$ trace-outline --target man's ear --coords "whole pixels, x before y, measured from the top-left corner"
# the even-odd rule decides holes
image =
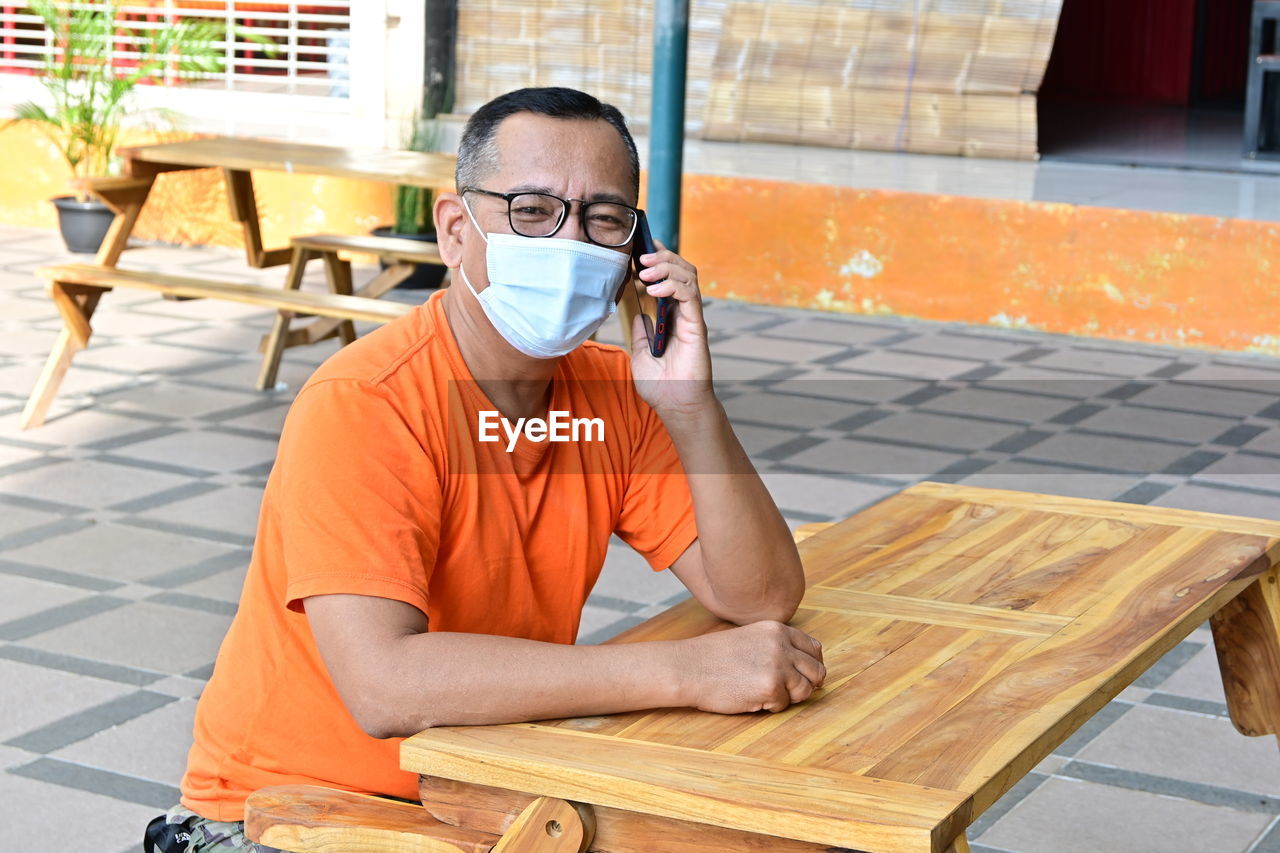
[[[439,192],[436,198],[433,210],[433,215],[436,229],[438,249],[445,266],[455,269],[461,265],[463,248],[464,232],[470,223],[461,198],[458,194],[450,192]]]

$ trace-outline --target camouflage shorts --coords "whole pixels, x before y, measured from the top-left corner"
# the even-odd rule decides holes
[[[177,804],[166,812],[165,819],[166,824],[184,826],[189,835],[186,846],[179,848],[180,853],[206,853],[210,851],[239,851],[243,853],[285,853],[275,848],[253,843],[244,835],[244,822],[219,822],[206,819]]]

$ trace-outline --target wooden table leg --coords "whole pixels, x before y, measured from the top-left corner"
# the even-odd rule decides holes
[[[1248,736],[1275,735],[1280,743],[1280,569],[1272,567],[1210,619],[1230,715],[1237,729]]]
[[[232,218],[241,224],[243,230],[247,261],[251,267],[260,268],[282,265],[290,262],[292,253],[288,247],[267,250],[263,247],[259,212],[257,208],[251,173],[243,170],[223,169]]]
[[[589,807],[575,805],[560,799],[540,797],[527,806],[493,848],[492,853],[584,853],[594,838],[594,828]]]
[[[339,257],[337,252],[325,252],[323,258],[326,270],[326,278],[333,293],[344,295],[352,295],[353,291],[352,271],[350,262]],[[349,320],[338,321],[337,331],[344,345],[352,343],[356,338],[354,324]]]
[[[388,267],[360,288],[354,291],[354,295],[371,298],[379,298],[394,288],[411,275],[416,268],[414,264],[396,263]],[[297,332],[299,337],[295,340],[290,336],[285,346],[304,345],[314,343],[332,336],[345,321],[332,318],[319,318]],[[346,266],[346,281],[350,288],[350,268],[346,261],[338,261]],[[351,333],[354,341],[354,326]],[[352,341],[344,339],[344,344]],[[330,279],[331,288],[334,282]]]
[[[76,352],[87,346],[91,333],[90,319],[105,289],[66,285],[55,281],[49,284],[49,292],[63,319],[64,327],[58,337],[20,418],[20,429],[29,429],[42,425],[53,400]]]
[[[966,835],[962,834],[953,841],[951,846],[947,849],[946,853],[970,853],[970,849]]]
[[[290,324],[295,312],[280,310],[277,314],[271,331],[264,341],[262,348],[264,355],[257,382],[257,389],[262,390],[274,388],[283,351],[286,347]],[[292,258],[284,287],[285,290],[296,290],[300,287],[306,263],[313,259],[315,254],[312,250],[299,246],[293,248]]]
[[[98,198],[116,214],[97,254],[96,263],[106,267],[114,267],[126,246],[142,207],[145,202],[154,183],[154,175],[138,177],[103,177],[82,179],[74,183]]]

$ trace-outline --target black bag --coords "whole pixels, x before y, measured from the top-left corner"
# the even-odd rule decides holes
[[[167,815],[160,815],[151,821],[145,831],[143,842],[144,853],[186,853],[191,837],[191,833],[186,821],[175,824],[167,823]]]

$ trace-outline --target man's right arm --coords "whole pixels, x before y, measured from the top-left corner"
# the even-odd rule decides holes
[[[427,631],[427,618],[418,608],[397,600],[358,595],[311,595],[303,603],[317,645],[339,694],[361,729],[374,738],[403,737],[434,726],[494,724],[672,707],[694,707],[723,714],[782,709],[807,698],[826,677],[820,645],[810,636],[778,622],[761,622],[685,640],[591,646],[565,645],[499,636]]]

